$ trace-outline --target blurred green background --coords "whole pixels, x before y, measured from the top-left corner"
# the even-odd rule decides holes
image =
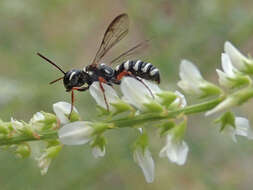
[[[161,70],[162,80],[162,87],[168,89],[177,89],[176,84],[178,80],[178,67],[181,59],[186,58],[191,60],[197,64],[205,77],[213,82],[217,82],[216,68],[220,68],[220,58],[224,42],[228,39],[244,52],[253,54],[253,1],[223,0],[176,0],[172,1],[160,0],[153,1],[139,0],[120,1],[116,0],[98,1],[78,0],[72,1],[54,0],[0,0],[0,118],[7,121],[12,117],[19,119],[27,120],[36,112],[42,110],[52,113],[52,104],[58,101],[70,101],[70,95],[65,92],[63,85],[59,83],[51,86],[47,83],[62,75],[58,71],[35,55],[38,50],[59,64],[66,70],[73,68],[81,68],[86,64],[90,63],[98,47],[107,26],[116,15],[125,12],[129,14],[131,23],[129,35],[109,53],[106,60],[110,60],[123,50],[142,40],[152,38],[151,45],[144,56],[137,56],[151,62]],[[243,189],[253,189],[253,153],[252,142],[242,139],[236,144],[218,133],[218,129],[212,122],[213,118],[205,118],[202,114],[190,117],[186,140],[189,144],[190,150],[186,165],[180,167],[158,157],[159,150],[163,144],[157,132],[150,129],[151,148],[156,164],[156,178],[154,184],[147,184],[139,167],[133,162],[131,148],[133,142],[136,137],[136,131],[132,129],[124,129],[107,132],[108,144],[106,156],[100,159],[94,159],[88,146],[72,147],[65,147],[56,160],[52,163],[46,176],[41,176],[35,162],[30,159],[21,160],[14,157],[11,153],[0,151],[0,190],[19,189],[23,190],[44,189],[52,190],[61,189],[119,189],[123,190],[132,189],[171,189],[175,190],[182,189],[220,189],[224,190]],[[95,103],[88,92],[76,94],[76,105],[81,114],[83,119],[95,119]],[[238,115],[248,117],[253,124],[252,104],[248,104],[239,109],[235,110]]]

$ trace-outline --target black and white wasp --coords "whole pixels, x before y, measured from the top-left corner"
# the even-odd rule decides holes
[[[144,79],[154,81],[160,84],[160,77],[159,70],[154,66],[150,63],[147,63],[140,60],[130,61],[125,61],[119,65],[114,69],[110,65],[114,64],[127,57],[131,55],[136,51],[146,45],[147,41],[142,42],[133,47],[125,52],[121,54],[107,65],[103,63],[100,63],[101,60],[110,49],[122,39],[126,36],[129,30],[129,20],[128,15],[124,13],[117,16],[110,24],[107,29],[105,33],[101,44],[97,52],[95,57],[90,65],[86,66],[81,70],[77,69],[73,69],[67,72],[63,71],[60,66],[57,65],[52,61],[39,53],[36,54],[54,66],[65,75],[49,83],[52,84],[63,79],[63,83],[65,87],[67,92],[71,91],[71,109],[70,114],[72,113],[74,102],[74,91],[85,91],[89,89],[93,82],[98,81],[101,89],[103,93],[105,102],[108,110],[109,106],[107,102],[102,83],[104,83],[112,86],[115,84],[119,85],[121,83],[121,79],[125,76],[129,76],[133,77],[141,82],[147,87],[153,97],[152,93],[145,83],[141,80]]]

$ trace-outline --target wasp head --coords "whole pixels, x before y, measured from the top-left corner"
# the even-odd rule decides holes
[[[73,69],[69,71],[64,75],[63,82],[67,92],[71,90],[72,90],[73,87],[81,87],[85,85],[87,86],[89,85],[90,77],[87,73],[82,70],[79,70]]]

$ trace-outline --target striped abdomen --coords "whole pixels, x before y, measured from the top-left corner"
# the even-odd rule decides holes
[[[124,62],[116,67],[115,72],[115,76],[117,77],[120,73],[124,71],[128,71],[132,73],[134,75],[144,79],[154,81],[158,83],[159,85],[160,81],[160,74],[158,69],[150,63],[143,62],[140,60],[136,60],[132,61],[128,61]]]

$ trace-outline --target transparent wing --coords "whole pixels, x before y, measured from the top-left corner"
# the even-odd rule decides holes
[[[148,47],[150,40],[144,40],[146,41],[141,41],[143,42],[139,43],[133,47],[126,51],[121,54],[110,62],[109,65],[112,65],[119,62],[120,61],[124,60],[128,57],[139,53]]]
[[[124,14],[119,15],[111,22],[106,31],[103,38],[102,42],[98,51],[97,52],[95,57],[92,62],[92,65],[96,65],[112,47],[127,35],[129,28],[129,20],[128,15],[124,13]]]

